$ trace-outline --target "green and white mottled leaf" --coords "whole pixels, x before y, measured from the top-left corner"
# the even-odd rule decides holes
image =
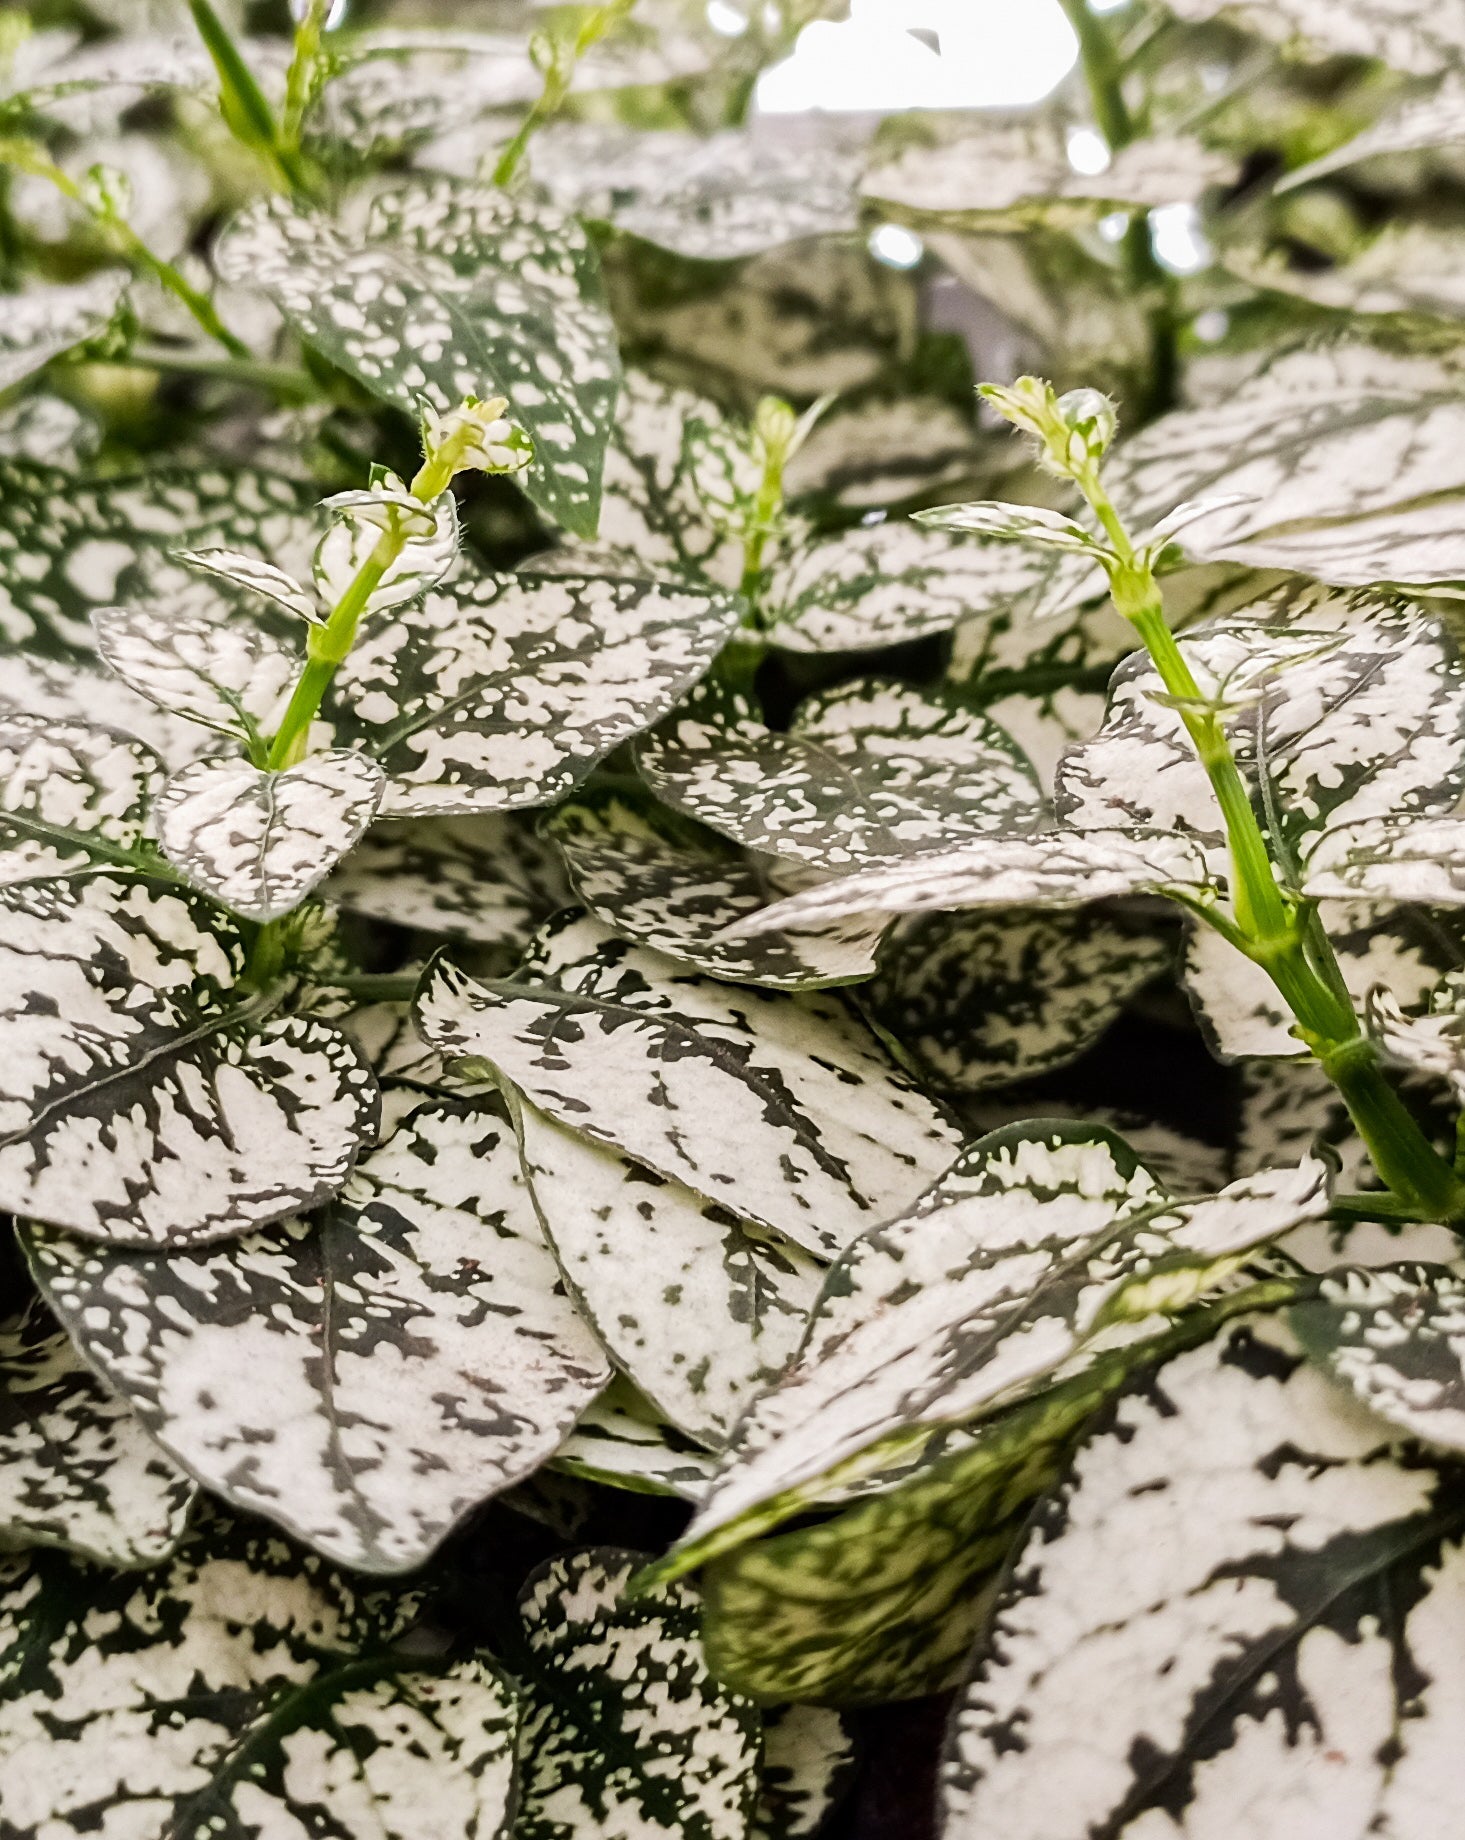
[[[130,688],[170,713],[243,741],[271,730],[281,716],[300,666],[298,658],[279,640],[257,628],[204,616],[178,617],[142,609],[117,607],[101,610],[94,618],[99,653],[110,669]]]
[[[1365,1011],[1369,1032],[1394,1061],[1447,1081],[1459,1099],[1465,1102],[1465,1014],[1458,1009],[1446,1009],[1424,1016],[1406,1017],[1395,991],[1379,985],[1368,992]]]
[[[629,1492],[696,1500],[706,1486],[716,1462],[712,1454],[662,1417],[627,1380],[617,1375],[603,1394],[583,1413],[552,1459],[555,1468],[577,1477]]]
[[[606,1348],[640,1389],[673,1423],[704,1444],[722,1443],[748,1400],[795,1352],[821,1284],[824,1268],[805,1252],[614,1150],[575,1135],[529,1105],[514,1108],[525,1177],[543,1228],[573,1293]]]
[[[1133,995],[1170,965],[1174,947],[1163,934],[1125,924],[1100,908],[956,914],[913,919],[894,932],[882,950],[879,971],[863,997],[875,1017],[899,1042],[937,1087],[948,1091],[975,1092],[1036,1076],[1074,1059],[1097,1041]]]
[[[533,929],[569,899],[569,890],[553,850],[537,840],[531,822],[515,814],[480,814],[376,825],[331,880],[326,893],[345,910],[417,930],[488,946],[525,945]]]
[[[1282,46],[1289,54],[1315,57],[1349,56],[1377,59],[1400,71],[1416,75],[1431,75],[1456,68],[1465,52],[1465,8],[1456,0],[1264,0],[1167,0],[1171,11],[1181,18],[1199,23],[1219,18]]]
[[[865,513],[937,491],[943,484],[967,479],[978,464],[978,439],[973,416],[938,395],[868,396],[829,407],[784,466],[784,482],[787,498],[819,497],[850,511]]]
[[[917,514],[916,521],[924,528],[955,531],[989,537],[1006,542],[1060,550],[1094,559],[1106,549],[1104,542],[1071,517],[1043,507],[996,501],[985,501],[941,507]]]
[[[907,127],[903,145],[889,149],[864,175],[863,196],[926,224],[978,232],[1031,228],[1074,229],[1091,224],[1107,212],[1192,201],[1236,176],[1235,159],[1190,139],[1164,134],[1148,135],[1118,152],[1100,173],[1079,172],[1070,160],[1066,133],[1054,117],[1039,115],[1026,118],[994,118],[973,126],[968,117],[950,130],[928,116],[924,131]]]
[[[747,1409],[685,1541],[683,1563],[726,1542],[727,1529],[757,1512],[757,1525],[770,1525],[809,1504],[813,1482],[854,1480],[877,1464],[887,1442],[919,1443],[923,1429],[965,1423],[1030,1389],[1068,1361],[1108,1320],[1133,1320],[1172,1307],[1166,1279],[1178,1272],[1175,1308],[1247,1250],[1330,1207],[1330,1165],[1311,1155],[1295,1166],[1257,1174],[1195,1201],[1174,1201],[1122,1140],[1101,1128],[1039,1122],[1000,1129],[970,1147],[906,1216],[862,1234],[830,1274],[797,1361]]]
[[[618,935],[647,946],[704,975],[777,989],[799,990],[859,981],[875,971],[875,950],[886,922],[857,916],[817,933],[764,935],[756,939],[724,936],[726,929],[768,904],[769,882],[753,862],[707,830],[644,800],[611,789],[584,791],[545,817],[542,833],[561,849],[577,896],[600,921]]]
[[[216,261],[225,280],[266,291],[300,335],[374,393],[415,417],[420,398],[445,414],[468,396],[504,395],[535,444],[535,459],[522,478],[535,503],[579,537],[596,534],[601,466],[620,380],[615,331],[601,296],[596,259],[588,237],[574,219],[487,188],[436,180],[378,196],[359,240],[338,223],[279,200],[262,201],[243,212],[220,241]]]
[[[470,1509],[545,1461],[609,1377],[606,1360],[563,1289],[520,1173],[513,1132],[501,1115],[479,1101],[434,1101],[414,1111],[382,1147],[365,1156],[342,1194],[320,1217],[289,1222],[216,1250],[177,1254],[105,1251],[33,1229],[27,1247],[42,1290],[88,1360],[176,1461],[235,1506],[267,1516],[335,1561],[373,1572],[401,1572],[420,1565]]]
[[[0,1590],[0,1664],[8,1685],[0,1721],[0,1788],[9,1836],[30,1840],[109,1830],[134,1840],[208,1840],[224,1832],[243,1840],[291,1840],[307,1831],[321,1840],[421,1840],[495,1840],[509,1831],[519,1707],[514,1686],[479,1658],[438,1666],[394,1654],[390,1645],[413,1615],[413,1597],[381,1591],[366,1597],[344,1577],[280,1539],[209,1514],[170,1561],[147,1574],[110,1573],[51,1554],[13,1567]]]
[[[63,469],[73,473],[93,459],[103,436],[98,420],[62,396],[40,390],[18,397],[0,409],[0,461]]]
[[[1403,902],[1442,907],[1465,905],[1461,866],[1465,858],[1465,825],[1458,817],[1396,815],[1384,812],[1336,828],[1323,838],[1308,863],[1305,892],[1318,898],[1362,902]]]
[[[264,923],[291,912],[355,846],[373,819],[384,792],[386,775],[376,762],[357,752],[335,751],[313,755],[283,771],[266,771],[238,758],[214,757],[193,763],[168,780],[157,796],[152,818],[166,855],[188,878],[236,914]]]
[[[162,775],[162,765],[147,746],[107,730],[0,710],[0,882],[28,881],[97,866],[144,866],[152,856],[145,843],[150,794]]]
[[[1324,155],[1289,172],[1276,188],[1280,194],[1378,156],[1454,147],[1465,141],[1465,84],[1449,75],[1428,95],[1409,95],[1385,110],[1372,124]]]
[[[856,1764],[855,1743],[844,1721],[830,1709],[809,1705],[788,1705],[767,1710],[763,1716],[763,1754],[760,1793],[748,1840],[813,1840],[842,1796]]]
[[[196,1490],[153,1444],[122,1401],[106,1391],[38,1301],[34,1299],[0,1325],[0,1544],[9,1550],[35,1546],[65,1547],[116,1570],[150,1566],[164,1560],[182,1538]]]
[[[394,476],[388,475],[381,485],[365,490],[340,493],[322,502],[334,519],[315,551],[312,571],[315,590],[326,613],[341,600],[370,559],[382,534],[384,507],[395,507],[406,532],[401,549],[369,597],[361,613],[365,619],[408,604],[449,575],[459,559],[460,540],[456,499],[450,490],[442,491],[426,511]]]
[[[527,1643],[520,1805],[515,1831],[520,1840],[573,1840],[592,1833],[627,1836],[677,1835],[680,1840],[744,1840],[756,1802],[762,1723],[752,1703],[722,1687],[708,1671],[699,1640],[700,1601],[695,1591],[682,1584],[625,1596],[641,1556],[601,1548],[554,1559],[529,1578],[518,1600]]]
[[[205,550],[181,550],[175,559],[187,566],[270,600],[296,618],[311,624],[324,624],[325,612],[293,577],[264,558],[229,549],[216,548]]]
[[[46,658],[27,652],[13,652],[0,657],[0,712],[7,723],[13,718],[44,719],[58,728],[88,730],[101,727],[113,734],[140,741],[170,767],[181,766],[215,745],[210,734],[191,721],[171,716],[151,701],[130,689],[100,664]]]
[[[878,679],[862,679],[806,700],[788,733],[773,732],[741,712],[725,712],[711,699],[692,703],[639,745],[638,766],[656,796],[752,849],[828,872],[930,851],[992,830],[1020,828],[1037,820],[1040,798],[1033,770],[1004,731],[988,718],[941,694]]]
[[[1228,271],[1255,287],[1294,296],[1331,310],[1366,315],[1416,315],[1455,320],[1465,317],[1465,265],[1461,261],[1457,236],[1449,230],[1425,223],[1389,225],[1348,260],[1326,268],[1293,265],[1284,253],[1240,247],[1226,250],[1222,259]]]
[[[375,1080],[343,1036],[322,1021],[271,1015],[271,1000],[240,989],[248,957],[239,927],[196,894],[139,877],[101,876],[17,884],[0,892],[0,1206],[19,1215],[117,1244],[179,1246],[238,1234],[327,1199],[342,1184],[362,1144],[374,1135],[378,1106]]]
[[[338,744],[357,746],[378,758],[389,777],[383,815],[422,817],[550,804],[569,791],[608,752],[659,719],[704,672],[737,622],[739,604],[731,596],[652,583],[598,578],[503,576],[465,580],[432,590],[415,607],[383,620],[363,636],[337,674],[330,711]]]
[[[832,995],[734,989],[686,974],[657,954],[610,939],[595,925],[581,922],[550,941],[556,957],[525,972],[550,981],[480,985],[442,962],[426,979],[418,1003],[418,1026],[443,1055],[487,1061],[533,1105],[576,1132],[613,1148],[819,1257],[834,1254],[866,1225],[902,1212],[954,1158],[959,1138],[940,1110],[888,1061],[879,1044]]]
[[[1451,1806],[1458,1708],[1465,1685],[1457,1634],[1465,1569],[1459,1537],[1465,1516],[1458,1479],[1422,1463],[1393,1460],[1393,1432],[1290,1352],[1280,1330],[1261,1321],[1178,1358],[1122,1400],[1080,1453],[1066,1481],[1038,1510],[953,1719],[944,1778],[946,1840],[1102,1832],[1126,1840],[1164,1832],[1256,1835],[1256,1840],[1327,1840],[1339,1834],[1414,1834]]]
[[[1423,1441],[1458,1452],[1465,1449],[1465,1276],[1433,1265],[1401,1264],[1385,1268],[1344,1267],[1321,1278],[1316,1296],[1294,1306],[1289,1319],[1306,1352],[1375,1414]]]
[[[129,278],[124,270],[108,270],[81,283],[36,287],[0,298],[0,390],[8,390],[58,356],[104,333],[114,316]]]

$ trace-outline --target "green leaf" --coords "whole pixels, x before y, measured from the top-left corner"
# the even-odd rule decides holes
[[[328,711],[338,745],[354,745],[376,757],[389,776],[383,814],[415,817],[497,811],[552,803],[570,790],[605,754],[661,717],[704,672],[737,622],[739,604],[729,596],[644,582],[595,578],[502,576],[463,580],[432,590],[416,606],[383,619],[364,635],[338,672]]]
[[[708,1672],[698,1637],[699,1603],[695,1592],[680,1584],[625,1600],[639,1555],[593,1549],[553,1560],[529,1578],[519,1598],[527,1649],[518,1840],[570,1840],[593,1831],[639,1840],[672,1833],[686,1840],[744,1840],[756,1801],[761,1722],[753,1704],[721,1687]]]
[[[750,1832],[750,1840],[813,1840],[842,1796],[855,1767],[855,1744],[843,1720],[829,1709],[808,1705],[789,1705],[764,1712],[762,1777],[758,1802]]]
[[[1456,1476],[1392,1457],[1393,1434],[1290,1352],[1279,1329],[1258,1321],[1177,1359],[1120,1401],[1032,1521],[953,1719],[943,1785],[948,1840],[1100,1832],[1129,1840],[1166,1828],[1229,1835],[1262,1823],[1274,1833],[1413,1833],[1423,1810],[1448,1805],[1462,1675],[1457,1623],[1465,1510]]]
[[[235,1235],[326,1199],[340,1186],[376,1125],[379,1098],[370,1072],[338,1031],[315,1019],[272,1017],[270,1000],[240,989],[248,955],[236,924],[199,896],[141,877],[100,876],[20,884],[0,891],[0,1207],[114,1245],[178,1246]]]
[[[7,295],[0,335],[0,390],[10,389],[60,355],[102,334],[112,321],[128,281],[127,272],[113,268],[80,283],[34,287],[22,293]]]
[[[147,746],[110,731],[0,710],[0,882],[35,880],[94,866],[145,866],[153,857],[145,842],[150,795],[162,774],[162,765]]]
[[[1292,0],[1269,0],[1263,5],[1254,0],[1169,0],[1170,10],[1183,19],[1199,23],[1219,18],[1280,45],[1289,55],[1316,58],[1343,56],[1377,59],[1400,71],[1423,76],[1454,70],[1465,51],[1465,13],[1451,0],[1441,5],[1422,0]]]
[[[490,189],[439,179],[378,196],[359,240],[341,224],[278,199],[258,202],[236,219],[219,244],[216,260],[226,281],[266,291],[300,335],[376,395],[416,417],[420,398],[446,413],[468,396],[507,395],[514,416],[534,439],[536,459],[523,477],[534,502],[577,536],[594,536],[598,517],[601,467],[620,381],[615,331],[602,299],[594,249],[575,219]]]
[[[657,797],[755,850],[828,872],[925,852],[993,830],[1025,827],[1039,816],[1039,793],[1032,770],[1003,729],[943,695],[877,679],[863,679],[811,698],[800,707],[789,733],[772,732],[746,714],[726,713],[709,700],[690,704],[639,745],[638,766]]]
[[[436,1100],[419,1108],[362,1162],[338,1199],[319,1217],[288,1222],[220,1249],[165,1254],[103,1250],[32,1229],[26,1247],[44,1293],[84,1355],[175,1460],[233,1505],[266,1516],[335,1561],[382,1574],[419,1566],[474,1506],[529,1473],[548,1456],[609,1377],[605,1357],[564,1292],[521,1177],[513,1134],[499,1113],[480,1102]]]
[[[192,1482],[177,1471],[149,1439],[124,1402],[105,1390],[37,1299],[0,1324],[0,1543],[6,1547],[61,1546],[116,1570],[150,1566],[164,1560],[182,1538],[195,1492]]]
[[[820,1257],[837,1251],[865,1225],[902,1210],[952,1161],[959,1138],[942,1112],[888,1062],[878,1043],[831,995],[734,991],[687,974],[652,952],[621,944],[584,921],[552,937],[550,962],[524,969],[546,981],[480,985],[442,962],[426,979],[417,1008],[422,1035],[444,1055],[486,1060],[532,1104],[579,1134],[617,1150]]]
[[[711,832],[643,799],[612,789],[589,789],[547,815],[542,833],[559,845],[579,900],[612,932],[649,947],[706,976],[794,991],[858,981],[875,972],[874,950],[886,922],[855,917],[818,932],[742,938],[726,936],[726,929],[766,906],[770,891],[756,864]]]
[[[393,1654],[389,1646],[412,1616],[413,1598],[396,1593],[363,1594],[347,1578],[281,1541],[210,1513],[169,1562],[145,1574],[112,1574],[54,1556],[14,1564],[0,1593],[0,1666],[8,1685],[0,1720],[0,1795],[14,1840],[115,1829],[145,1840],[205,1840],[224,1832],[251,1840],[309,1832],[330,1840],[414,1840],[430,1828],[435,1840],[490,1840],[507,1834],[514,1789],[518,1700],[512,1685],[481,1659],[436,1666]]]
[[[601,1396],[583,1413],[552,1459],[554,1469],[624,1491],[695,1500],[706,1486],[715,1463],[710,1452],[671,1424],[619,1374]]]
[[[1435,90],[1425,96],[1409,94],[1385,109],[1373,123],[1324,155],[1288,173],[1276,188],[1279,194],[1379,156],[1453,147],[1465,139],[1465,87],[1449,74]]]
[[[385,789],[385,774],[375,761],[351,751],[316,753],[290,769],[271,773],[243,761],[214,756],[194,763],[172,777],[157,795],[153,818],[165,854],[194,883],[235,913],[265,923],[293,911],[353,848],[372,821]]]

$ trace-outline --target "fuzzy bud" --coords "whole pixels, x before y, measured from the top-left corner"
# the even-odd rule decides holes
[[[130,178],[118,168],[99,163],[89,167],[81,183],[81,190],[87,208],[97,217],[116,222],[125,222],[129,215],[133,198],[133,190]]]
[[[1117,428],[1117,413],[1111,400],[1095,389],[1077,389],[1058,398],[1050,383],[1025,376],[1010,387],[982,384],[978,393],[1008,422],[1041,442],[1040,462],[1047,470],[1061,477],[1077,479],[1097,466],[1112,441]]]
[[[528,433],[505,415],[509,400],[501,396],[483,400],[469,398],[453,410],[441,415],[431,404],[423,404],[423,444],[425,453],[432,457],[451,444],[456,457],[457,470],[479,470],[494,474],[512,474],[522,471],[534,458],[534,445]]]

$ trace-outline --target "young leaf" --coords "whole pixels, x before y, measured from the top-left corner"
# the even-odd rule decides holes
[[[117,1570],[154,1565],[166,1558],[182,1538],[196,1489],[151,1442],[124,1403],[105,1390],[37,1299],[32,1299],[19,1313],[0,1323],[0,1542],[7,1548],[59,1545]]]
[[[511,1684],[481,1659],[434,1666],[393,1654],[390,1646],[412,1614],[413,1600],[398,1593],[363,1595],[346,1578],[284,1543],[210,1512],[169,1562],[145,1574],[111,1574],[55,1556],[15,1563],[0,1592],[0,1665],[8,1686],[0,1717],[0,1795],[14,1840],[103,1831],[194,1840],[225,1832],[254,1840],[311,1832],[337,1840],[369,1833],[380,1840],[416,1840],[430,1828],[435,1840],[496,1840],[509,1832],[519,1705]]]
[[[1281,45],[1290,52],[1321,58],[1339,56],[1375,59],[1410,75],[1427,76],[1456,69],[1465,50],[1465,15],[1455,4],[1433,5],[1427,0],[1315,0],[1268,0],[1264,6],[1253,0],[1171,0],[1171,10],[1182,19],[1203,23],[1218,17]]]
[[[430,973],[418,1001],[418,1021],[424,1037],[446,1055],[487,1060],[535,1106],[579,1134],[615,1149],[819,1257],[837,1252],[860,1229],[907,1206],[955,1156],[958,1135],[939,1110],[888,1062],[877,1044],[833,997],[736,991],[689,976],[653,953],[621,945],[591,926],[558,937],[559,982],[479,985],[444,963]]]
[[[258,202],[238,217],[220,242],[216,261],[225,280],[265,290],[302,337],[378,396],[416,417],[420,398],[446,414],[468,396],[504,395],[535,443],[535,460],[524,476],[530,496],[576,536],[592,537],[598,520],[601,466],[620,380],[615,331],[601,297],[596,260],[586,232],[570,217],[487,188],[438,179],[377,197],[359,242],[337,223],[277,199]]]
[[[1004,542],[1054,549],[1094,559],[1106,551],[1104,542],[1073,519],[1046,508],[995,501],[951,505],[916,514],[918,523],[927,528],[957,531],[990,537]]]
[[[768,904],[765,883],[754,864],[715,835],[648,802],[611,790],[584,790],[543,820],[543,834],[560,846],[577,896],[604,925],[707,976],[786,990],[809,989],[867,979],[875,969],[874,949],[885,926],[885,919],[856,916],[815,933],[728,937],[727,930]]]
[[[761,1722],[752,1703],[722,1688],[708,1672],[698,1639],[699,1603],[695,1592],[679,1584],[625,1599],[639,1555],[593,1549],[553,1560],[529,1578],[519,1598],[527,1649],[518,1840],[567,1840],[591,1832],[631,1836],[675,1834],[686,1840],[744,1840],[756,1801]]]
[[[628,1492],[695,1500],[706,1486],[715,1464],[712,1455],[666,1420],[627,1380],[617,1374],[606,1390],[581,1416],[552,1459],[553,1468],[574,1476]]]
[[[187,617],[119,606],[100,610],[94,617],[98,652],[112,671],[129,687],[167,711],[247,743],[271,730],[283,713],[288,695],[299,669],[298,657],[281,641],[253,626],[201,616]]]
[[[0,1168],[0,1204],[12,1212],[118,1245],[177,1246],[236,1235],[329,1198],[377,1125],[378,1098],[371,1073],[342,1036],[326,1024],[309,1018],[271,1018],[269,1000],[239,990],[247,955],[238,927],[198,895],[144,878],[97,877],[26,883],[0,890]]]
[[[0,390],[8,390],[62,354],[104,333],[112,320],[129,279],[125,271],[113,269],[76,284],[34,287],[20,294],[8,293],[0,334]]]
[[[823,1707],[797,1704],[768,1709],[763,1715],[763,1759],[759,1796],[749,1840],[813,1840],[842,1796],[856,1764],[854,1740],[840,1715]]]
[[[976,1142],[906,1216],[864,1233],[830,1274],[797,1362],[745,1413],[685,1542],[684,1562],[755,1508],[763,1525],[785,1517],[810,1499],[809,1484],[832,1474],[840,1482],[868,1470],[886,1439],[911,1442],[923,1427],[963,1423],[1028,1389],[1069,1360],[1106,1321],[1139,1319],[1215,1282],[1212,1269],[1330,1206],[1330,1169],[1320,1158],[1241,1180],[1211,1197],[1175,1202],[1121,1140],[1096,1127],[1037,1123],[1003,1128]],[[1180,1275],[1173,1299],[1165,1287],[1170,1274]]]
[[[1390,1432],[1279,1343],[1281,1332],[1261,1322],[1178,1358],[1124,1399],[1080,1453],[1068,1480],[1038,1511],[954,1717],[944,1777],[948,1840],[1103,1832],[1131,1840],[1182,1821],[1192,1832],[1233,1833],[1261,1822],[1272,1834],[1411,1833],[1422,1810],[1448,1802],[1455,1712],[1465,1682],[1454,1632],[1464,1563],[1459,1538],[1465,1515],[1457,1480],[1424,1464],[1391,1461]]]
[[[373,819],[385,788],[385,775],[377,762],[352,751],[314,754],[290,769],[271,773],[242,760],[214,757],[196,762],[171,778],[158,794],[153,814],[157,835],[167,856],[196,884],[234,912],[262,923],[291,912],[357,843]]]
[[[525,1180],[567,1282],[600,1339],[637,1386],[673,1423],[704,1444],[723,1442],[753,1392],[792,1357],[824,1276],[822,1267],[804,1252],[611,1149],[575,1135],[526,1103],[515,1107]]]
[[[924,852],[992,830],[1024,827],[1037,819],[1040,795],[1031,768],[1004,731],[985,717],[937,694],[866,678],[811,698],[800,708],[790,733],[773,732],[744,714],[730,717],[710,703],[693,703],[648,737],[637,750],[641,772],[658,797],[754,850],[829,872]]]
[[[520,1175],[513,1133],[498,1113],[479,1102],[437,1100],[420,1108],[361,1163],[341,1196],[315,1220],[295,1220],[222,1248],[179,1255],[102,1250],[33,1229],[27,1246],[38,1281],[85,1356],[174,1459],[237,1507],[267,1516],[332,1559],[372,1573],[404,1572],[422,1563],[472,1507],[538,1467],[609,1378],[604,1356],[564,1293]]]
[[[382,622],[363,637],[338,673],[331,712],[339,745],[357,746],[378,758],[390,778],[383,809],[387,815],[420,817],[550,804],[570,790],[606,753],[659,718],[706,669],[737,621],[739,604],[730,597],[631,580],[504,576],[465,580],[430,591],[419,604]]]
[[[180,563],[271,601],[296,618],[310,624],[323,624],[326,613],[291,575],[263,558],[230,549],[215,548],[200,550],[180,550],[175,557]]]
[[[0,882],[32,880],[95,866],[145,866],[152,857],[145,841],[150,792],[162,775],[161,763],[148,747],[109,731],[0,710]]]
[[[371,593],[363,612],[364,619],[408,604],[445,578],[458,562],[460,542],[456,501],[451,491],[443,491],[425,512],[399,481],[389,474],[383,483],[368,490],[340,493],[322,502],[334,520],[315,550],[312,573],[320,604],[327,612],[340,601],[372,554],[381,535],[383,506],[395,505],[404,522],[410,518],[421,521],[421,531],[409,524],[402,548]]]

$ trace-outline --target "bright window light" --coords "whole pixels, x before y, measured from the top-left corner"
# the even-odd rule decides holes
[[[870,235],[868,245],[875,259],[888,266],[903,270],[915,267],[921,260],[925,252],[925,245],[919,236],[907,228],[893,223],[879,225]]]
[[[723,36],[730,38],[740,37],[746,33],[750,23],[747,15],[727,0],[708,0],[706,15],[708,23],[713,30]]]
[[[1019,107],[1034,104],[1048,95],[1076,63],[1076,37],[1056,0],[852,0],[850,19],[843,22],[815,21],[803,30],[790,57],[764,74],[757,88],[757,108],[766,114],[802,111],[890,112],[919,108]],[[913,35],[918,31],[931,35],[940,49]]]
[[[1071,131],[1067,140],[1067,154],[1069,162],[1075,172],[1086,175],[1096,175],[1105,172],[1112,162],[1111,152],[1103,137],[1092,128],[1081,127]]]
[[[1156,258],[1162,266],[1177,274],[1193,273],[1205,268],[1211,260],[1211,251],[1201,229],[1199,214],[1192,204],[1178,203],[1155,208],[1149,215],[1153,248]]]
[[[1107,13],[1119,10],[1128,4],[1130,0],[1089,0],[1090,10],[1096,13]]]

